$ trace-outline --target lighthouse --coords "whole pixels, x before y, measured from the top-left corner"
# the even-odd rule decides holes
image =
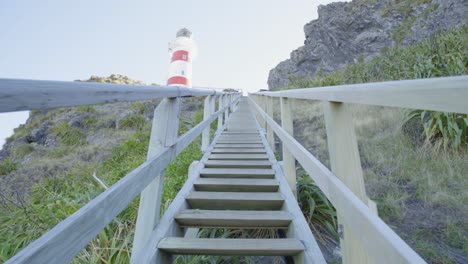
[[[167,86],[182,86],[191,87],[192,69],[192,60],[196,57],[197,53],[197,48],[195,43],[193,39],[191,38],[192,34],[187,28],[183,28],[178,31],[174,40],[169,43],[169,52],[171,57],[167,82]]]

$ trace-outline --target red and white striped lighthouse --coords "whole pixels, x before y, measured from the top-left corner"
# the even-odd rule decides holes
[[[196,57],[197,53],[197,49],[196,45],[194,41],[191,37],[192,33],[188,29],[184,28],[178,31],[176,35],[176,39],[169,43],[169,52],[171,56],[171,60],[169,68],[169,72],[168,76],[167,85],[172,86],[184,86],[191,87],[192,69],[192,60]]]

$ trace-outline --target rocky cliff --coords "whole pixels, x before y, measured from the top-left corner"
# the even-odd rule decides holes
[[[468,24],[468,1],[464,0],[355,0],[351,2],[338,2],[319,6],[318,11],[319,18],[310,22],[304,26],[305,37],[304,46],[300,47],[292,52],[289,59],[281,62],[269,72],[268,83],[270,90],[278,90],[291,84],[291,79],[311,76],[320,69],[326,72],[332,72],[343,68],[347,65],[355,62],[359,59],[369,60],[386,47],[407,46],[426,38],[439,31],[453,28],[461,25]]]

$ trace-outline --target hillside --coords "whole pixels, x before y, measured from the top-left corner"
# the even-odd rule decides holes
[[[468,263],[468,247],[467,208],[468,167],[468,115],[360,105],[351,105],[368,196],[377,203],[380,217],[429,263]],[[270,71],[269,86],[273,90],[326,86],[395,80],[463,75],[468,75],[468,17],[459,15],[466,13],[468,5],[467,1],[375,1],[369,0],[330,4],[319,9],[319,19],[305,25],[306,39],[304,46],[292,52],[291,57]],[[312,101],[294,100],[294,135],[301,143],[328,167],[329,162],[323,111],[320,103]],[[366,36],[373,36],[369,42],[364,41]],[[279,107],[276,107],[276,116],[279,121]]]
[[[319,70],[329,74],[359,60],[368,61],[384,49],[395,47],[407,47],[432,35],[436,32],[454,28],[468,23],[468,2],[463,0],[355,0],[351,2],[337,2],[326,5],[319,6],[318,11],[319,18],[310,22],[304,26],[305,37],[304,46],[292,51],[289,59],[281,62],[270,71],[268,79],[269,89],[276,90],[291,85],[291,80],[312,75]]]
[[[104,188],[93,178],[93,174],[100,179],[109,187],[145,161],[154,109],[159,100],[150,100],[130,103],[120,103],[64,108],[41,111],[32,111],[26,123],[17,128],[0,152],[0,264],[102,192]],[[137,210],[138,198],[118,216],[116,221],[104,229],[94,241],[90,243],[74,261],[74,263],[99,263],[103,260],[109,260],[113,263],[128,263]],[[197,139],[166,168],[167,178],[162,202],[167,206],[185,180],[188,167],[192,161],[201,158],[200,143]],[[179,134],[184,133],[202,119],[203,98],[183,98]],[[142,83],[121,75],[112,75],[106,78],[93,76],[87,81],[119,83],[123,84]]]

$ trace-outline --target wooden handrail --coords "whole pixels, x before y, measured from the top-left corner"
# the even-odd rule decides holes
[[[260,92],[252,94],[273,97],[280,97],[300,99],[307,99],[323,101],[351,103],[417,109],[451,112],[462,113],[468,114],[468,104],[466,103],[468,96],[468,76],[434,78],[411,80],[393,81],[373,83],[343,85],[324,87],[297,89],[286,90],[271,92]]]
[[[231,104],[227,104],[204,120],[170,144],[162,146],[156,153],[151,154],[151,158],[121,179],[115,184],[92,200],[73,214],[58,224],[38,239],[33,242],[10,259],[5,263],[68,263],[77,254],[135,198],[139,194],[152,182],[159,177],[164,168],[206,129],[217,118],[225,113],[230,106],[237,103],[240,94],[236,93],[236,99],[231,102]]]
[[[54,81],[11,79],[0,79],[0,113],[6,112],[65,107],[97,104],[119,102],[126,102],[151,99],[177,97],[218,95],[227,94],[237,94],[239,93],[225,92],[209,88],[190,88],[179,86],[163,86],[122,84],[87,82],[76,82]]]
[[[342,215],[346,225],[352,229],[355,234],[359,234],[356,238],[366,248],[366,253],[379,263],[425,263],[425,261],[413,250],[389,227],[335,175],[296,140],[267,114],[253,99],[249,97],[249,102],[266,123],[276,134],[294,157],[335,207],[338,213]]]

